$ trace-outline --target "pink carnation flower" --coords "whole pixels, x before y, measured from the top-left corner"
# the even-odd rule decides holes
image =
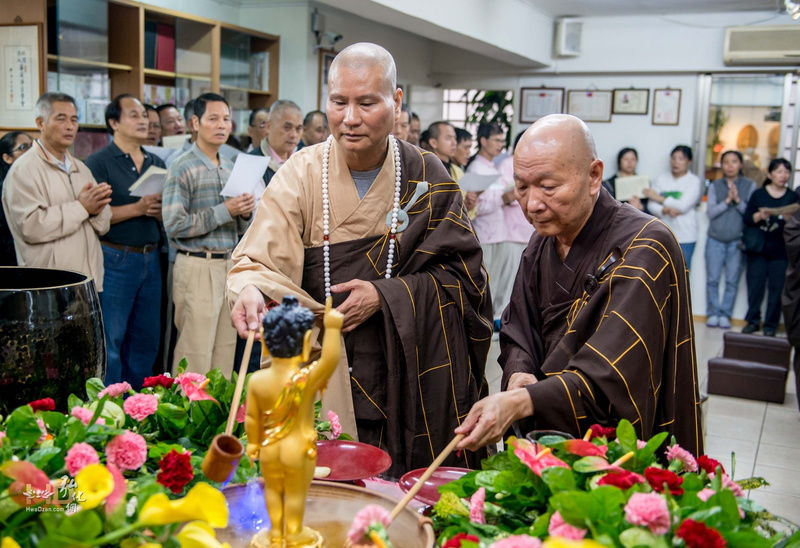
[[[491,544],[489,548],[541,548],[542,544],[540,539],[526,535],[512,535]]]
[[[132,390],[131,385],[127,382],[122,382],[109,385],[98,394],[98,399],[100,399],[107,394],[112,398],[118,397]]]
[[[694,456],[688,451],[682,448],[677,444],[667,447],[666,456],[669,461],[677,461],[681,462],[683,471],[690,472],[698,472],[698,465]]]
[[[372,524],[377,522],[386,527],[390,524],[389,517],[389,511],[378,505],[371,504],[366,506],[357,513],[349,530],[347,536],[354,545],[362,544],[365,538],[365,534],[367,530]]]
[[[587,530],[576,527],[565,522],[561,515],[557,510],[552,516],[549,523],[548,530],[549,535],[552,536],[562,537],[571,540],[580,540],[584,538],[587,533]]]
[[[147,447],[145,439],[140,435],[129,431],[125,431],[112,439],[107,445],[105,450],[108,464],[112,464],[116,466],[121,470],[135,470],[140,468],[146,460],[147,456]]]
[[[469,512],[471,521],[478,524],[486,524],[485,513],[485,488],[481,487],[474,493],[470,499],[470,510]]]
[[[127,489],[126,481],[122,473],[117,466],[108,463],[107,468],[111,474],[114,481],[114,488],[111,494],[108,495],[105,506],[106,514],[109,515],[116,509],[119,504],[125,500],[125,496]]]
[[[80,420],[84,425],[88,425],[94,415],[94,412],[86,408],[78,406],[74,406],[70,412],[70,415]],[[101,417],[98,417],[96,424],[105,424],[105,420]]]
[[[0,448],[2,445],[2,439],[6,437],[6,432],[4,431],[0,431]]]
[[[646,441],[640,440],[637,439],[637,450],[640,450],[646,447],[647,443]]]
[[[625,519],[633,525],[647,527],[652,534],[659,536],[666,534],[670,530],[671,524],[671,519],[666,499],[660,495],[655,493],[634,493],[630,498],[624,508],[625,512]]]
[[[705,488],[703,489],[697,493],[697,497],[704,502],[709,501],[707,500],[717,492],[710,488]]]
[[[338,415],[330,409],[327,414],[331,427],[331,439],[338,439],[342,432],[342,430]]]
[[[140,421],[155,413],[158,407],[158,398],[151,394],[135,394],[127,399],[123,405],[124,412],[134,419]]]
[[[91,464],[97,464],[100,462],[99,457],[95,449],[87,443],[83,442],[73,445],[67,452],[65,458],[65,462],[69,475],[73,477],[77,475],[83,468]]]

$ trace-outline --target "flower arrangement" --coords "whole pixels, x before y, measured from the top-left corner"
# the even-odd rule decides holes
[[[0,536],[2,548],[119,545],[126,546],[221,546],[212,531],[227,524],[227,507],[219,485],[204,478],[200,465],[213,437],[224,431],[238,375],[229,380],[217,369],[205,375],[185,372],[183,362],[175,379],[165,374],[146,378],[139,393],[126,382],[106,386],[98,379],[87,380],[85,400],[75,395],[70,396],[67,409],[56,411],[54,400],[47,398],[21,406],[0,420]],[[315,424],[321,439],[345,437],[334,413],[321,422],[318,410]],[[259,474],[259,469],[248,459],[242,459],[230,481],[243,483]],[[237,411],[237,421],[233,434],[244,437],[244,404]]]
[[[631,424],[623,419],[615,430],[594,426],[581,441],[554,435],[546,436],[535,442],[513,438],[509,440],[510,449],[484,460],[482,470],[470,472],[458,480],[440,487],[441,498],[433,508],[433,518],[442,548],[529,548],[617,546],[627,548],[642,546],[661,548],[684,546],[690,548],[800,546],[800,531],[791,535],[791,525],[746,498],[745,490],[767,485],[762,478],[752,478],[734,482],[720,463],[706,456],[695,457],[672,441],[661,459],[660,452],[668,434],[662,432],[646,442],[638,439]],[[790,531],[777,532],[773,526],[777,522],[789,527]]]

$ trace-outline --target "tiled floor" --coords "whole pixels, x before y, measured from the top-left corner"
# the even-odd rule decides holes
[[[751,492],[751,498],[762,504],[772,512],[796,524],[800,524],[800,428],[800,417],[793,375],[790,371],[785,401],[782,405],[715,395],[710,395],[705,411],[706,454],[722,462],[729,472],[733,469],[731,454],[735,453],[734,480],[757,476],[763,477],[772,485]],[[705,393],[707,382],[707,360],[721,353],[723,330],[708,328],[702,323],[695,322],[695,327],[698,373],[701,380],[701,392]],[[499,390],[501,371],[497,363],[500,345],[495,342],[491,348],[486,373],[492,391]]]

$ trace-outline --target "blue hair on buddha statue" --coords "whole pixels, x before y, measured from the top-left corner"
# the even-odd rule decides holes
[[[314,321],[314,314],[307,308],[300,305],[296,296],[289,295],[284,297],[282,303],[268,311],[263,320],[264,335],[264,342],[272,355],[279,358],[290,358],[302,354],[304,337],[307,331],[313,327]]]

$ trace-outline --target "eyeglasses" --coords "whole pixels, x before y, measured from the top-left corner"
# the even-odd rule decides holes
[[[32,147],[32,144],[29,144],[23,143],[12,149],[12,152],[23,152],[28,149]]]

